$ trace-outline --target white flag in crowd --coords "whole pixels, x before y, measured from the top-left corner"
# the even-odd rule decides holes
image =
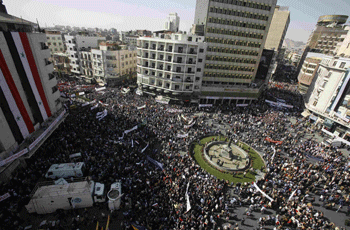
[[[96,115],[96,119],[100,120],[99,121],[103,119],[103,118],[107,116],[107,110],[106,109],[102,112],[98,112]]]
[[[155,160],[148,156],[147,155],[147,159],[156,166],[162,170],[163,170],[163,164]]]
[[[193,126],[196,122],[197,121],[194,121],[188,125],[185,125],[184,128],[189,128]]]
[[[149,142],[145,148],[141,150],[141,154],[142,153],[148,148],[149,144]]]
[[[126,134],[133,131],[138,129],[138,126],[137,125],[132,128],[133,129],[125,130],[124,133]]]
[[[94,105],[96,106],[91,107],[91,111],[92,110],[96,109],[99,105],[99,104]]]
[[[144,106],[137,107],[138,110],[146,108],[146,105],[142,105]]]
[[[257,186],[255,182],[253,184],[255,187],[260,193],[271,201],[273,201],[273,199],[264,192]]]
[[[296,192],[298,190],[294,190],[290,196],[288,200],[288,201],[292,199],[292,198]]]
[[[190,182],[188,182],[186,190],[185,199],[186,197],[186,212],[187,212],[191,209],[190,200],[189,202],[189,197],[188,193],[189,185]]]
[[[179,138],[183,138],[188,137],[188,133],[184,134],[177,134],[178,139]]]

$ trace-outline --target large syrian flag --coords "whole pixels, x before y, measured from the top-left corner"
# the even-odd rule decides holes
[[[22,32],[11,32],[12,37],[16,47],[17,51],[20,55],[20,59],[32,91],[34,95],[36,104],[38,105],[43,120],[45,120],[49,117],[51,117],[51,113],[46,97],[42,84],[38,70],[36,64],[30,45],[28,38],[26,33]]]
[[[20,143],[31,133],[34,132],[34,127],[23,102],[6,62],[3,54],[0,49],[0,106],[4,114],[5,118],[9,125],[12,133],[16,141]]]

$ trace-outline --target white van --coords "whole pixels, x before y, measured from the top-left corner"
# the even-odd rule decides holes
[[[75,163],[70,163],[54,164],[51,166],[45,176],[47,178],[55,179],[60,178],[79,177],[83,177],[84,166],[84,162],[79,162]]]

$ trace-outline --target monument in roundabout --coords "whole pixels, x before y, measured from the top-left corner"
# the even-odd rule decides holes
[[[203,149],[203,155],[206,159],[208,163],[212,165],[215,168],[219,170],[228,172],[243,171],[250,167],[251,160],[247,152],[243,150],[243,149],[232,143],[232,141],[228,142],[224,141],[215,141],[206,143]]]

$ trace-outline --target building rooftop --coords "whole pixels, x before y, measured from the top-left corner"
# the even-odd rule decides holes
[[[21,18],[16,17],[3,12],[0,12],[0,23],[5,23],[20,24],[27,25],[36,26],[37,24],[23,19]]]

